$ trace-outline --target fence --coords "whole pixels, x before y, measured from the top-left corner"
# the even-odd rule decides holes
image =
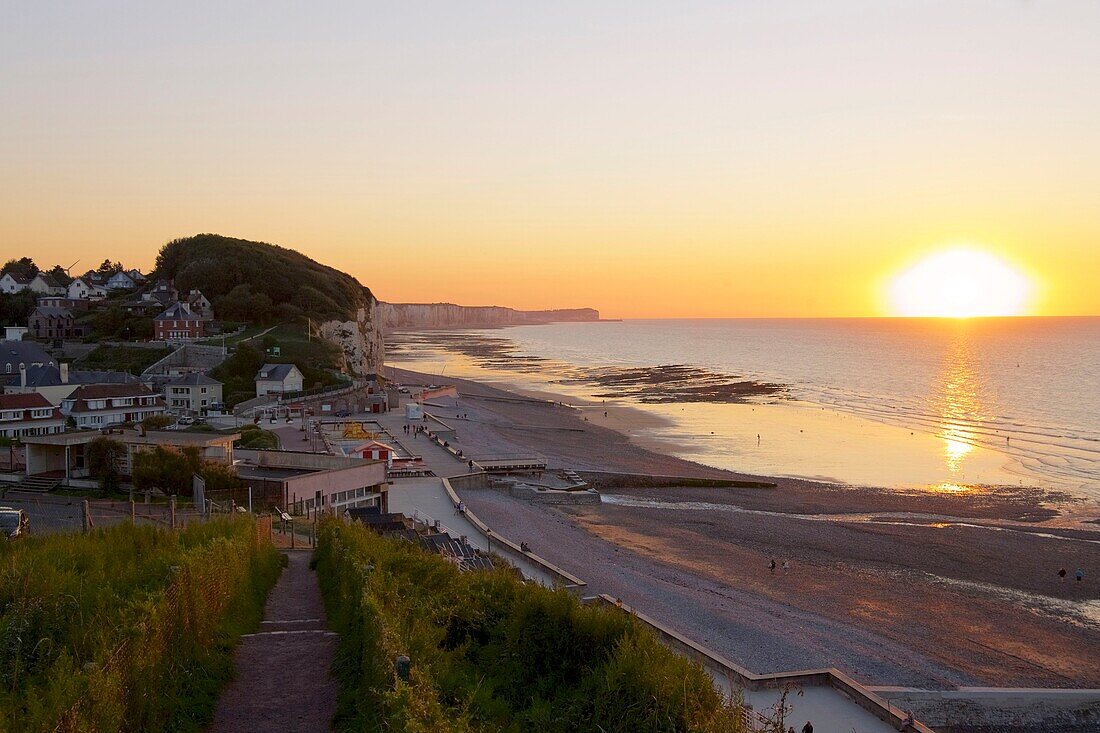
[[[7,495],[3,500],[3,506],[24,510],[29,518],[28,532],[32,535],[73,532],[85,532],[125,522],[169,528],[179,528],[236,510],[232,504],[214,501],[208,504],[205,512],[187,499],[177,500],[173,497],[166,501],[146,502],[113,501],[51,494],[37,495],[20,493]]]

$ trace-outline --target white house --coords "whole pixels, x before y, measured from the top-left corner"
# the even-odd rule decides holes
[[[28,285],[29,289],[40,295],[51,296],[62,296],[66,294],[66,288],[60,284],[48,273],[39,271]]]
[[[44,397],[36,393],[0,395],[0,436],[10,438],[14,437],[48,435],[63,432],[65,425],[65,419],[59,410]]]
[[[101,299],[106,297],[106,289],[99,285],[87,281],[83,278],[78,278],[70,284],[67,294],[69,298],[82,300],[93,299]]]
[[[265,364],[259,371],[255,378],[257,396],[262,396],[268,394],[279,394],[303,390],[304,374],[293,364]]]
[[[125,271],[121,271],[114,274],[107,280],[106,285],[107,289],[111,290],[118,289],[132,289],[136,287],[136,283],[132,277]]]
[[[164,389],[169,408],[175,411],[193,414],[204,414],[215,404],[222,404],[223,387],[222,383],[201,373],[191,373],[174,378],[167,382]]]
[[[0,292],[7,294],[13,294],[27,289],[30,284],[30,279],[8,272],[3,275],[0,279]]]
[[[165,413],[166,409],[162,397],[142,384],[100,384],[80,386],[61,402],[61,412],[72,418],[78,428],[98,429],[109,425],[127,422],[139,422],[147,417]]]

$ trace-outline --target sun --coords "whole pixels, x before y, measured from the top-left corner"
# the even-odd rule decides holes
[[[1015,316],[1025,314],[1034,289],[1033,283],[1026,275],[1001,258],[984,251],[964,248],[955,248],[931,254],[897,275],[890,283],[889,294],[893,312],[898,316],[963,318],[989,316]]]

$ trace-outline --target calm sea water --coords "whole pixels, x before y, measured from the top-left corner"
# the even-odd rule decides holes
[[[1100,318],[949,319],[645,320],[515,327],[478,333],[509,340],[519,355],[550,358],[547,368],[533,373],[490,367],[443,349],[420,349],[395,361],[460,376],[491,378],[521,387],[554,388],[558,377],[554,364],[569,367],[696,365],[721,373],[789,384],[789,398],[754,404],[638,405],[667,419],[667,426],[643,431],[636,436],[701,462],[742,471],[819,478],[852,483],[911,487],[968,483],[1006,484],[1060,488],[1094,498],[1100,497]],[[576,395],[577,387],[555,386]]]

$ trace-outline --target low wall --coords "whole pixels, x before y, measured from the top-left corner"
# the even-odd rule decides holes
[[[579,595],[587,586],[586,582],[574,576],[533,553],[521,550],[519,546],[510,540],[494,532],[492,536],[492,541],[499,554],[506,557],[520,558],[537,565],[550,575],[556,579],[561,586]],[[467,509],[465,513],[466,518],[472,523],[482,536],[489,537],[489,529],[474,513]],[[444,488],[452,502],[457,505],[461,500],[454,490],[448,478],[441,478]],[[499,550],[504,547],[504,551]]]
[[[455,490],[484,489],[489,488],[488,474],[481,472],[476,472],[472,473],[451,477],[448,480]]]
[[[785,685],[804,686],[828,686],[840,692],[860,706],[899,731],[910,731],[914,733],[936,733],[920,721],[905,727],[903,712],[838,670],[831,668],[762,675],[755,674],[695,642],[606,594],[597,597],[597,602],[617,607],[635,617],[653,631],[664,644],[678,653],[699,663],[711,673],[729,681],[731,685],[748,690],[781,690]]]
[[[510,495],[515,498],[546,504],[557,505],[588,505],[601,503],[601,498],[598,492],[592,489],[584,490],[547,490],[540,487],[519,483],[511,486]]]
[[[952,690],[931,690],[896,687],[876,687],[871,690],[892,703],[909,709],[940,732],[989,730],[1006,731],[1083,731],[1100,729],[1100,689],[977,688],[965,687]]]
[[[776,488],[777,484],[770,482],[696,477],[673,476],[583,470],[576,470],[575,473],[581,476],[594,488],[649,487],[704,487],[727,488],[754,488],[767,489]]]

